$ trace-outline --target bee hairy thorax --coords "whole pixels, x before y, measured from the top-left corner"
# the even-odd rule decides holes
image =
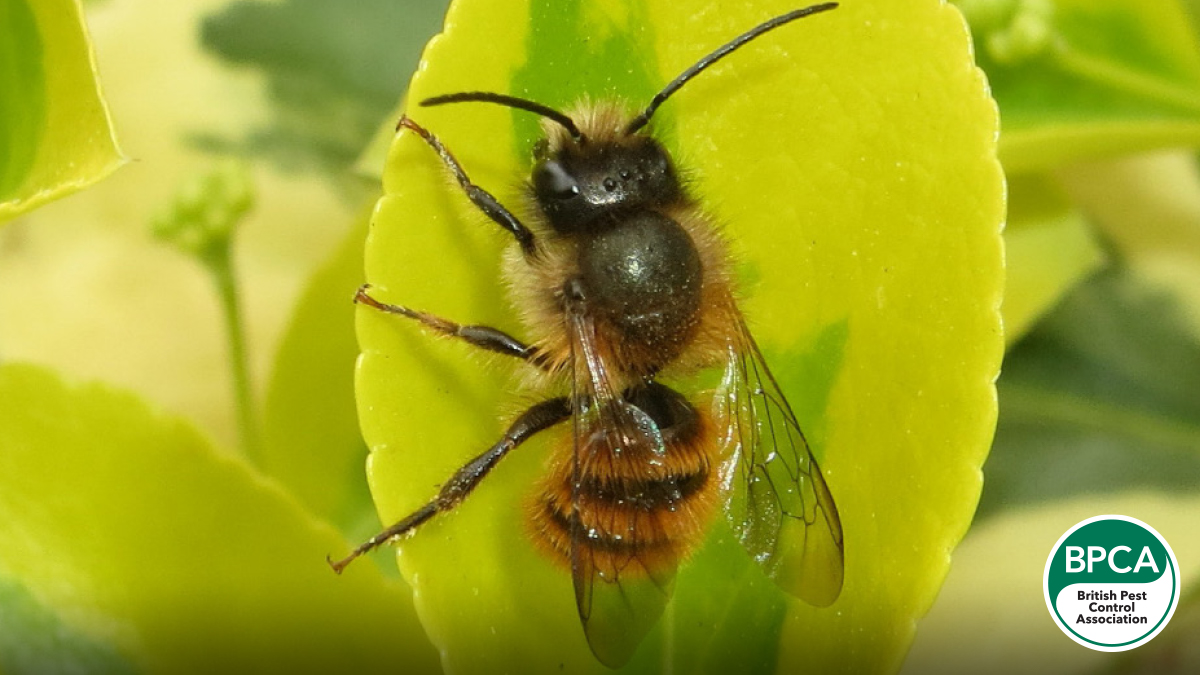
[[[586,548],[601,574],[615,574],[619,570],[635,575],[640,571],[628,563],[635,558],[651,574],[676,564],[697,546],[716,504],[718,482],[711,455],[713,429],[711,420],[690,404],[683,395],[657,382],[627,393],[625,399],[651,417],[663,436],[663,453],[642,447],[614,449],[618,442],[603,429],[580,441],[578,468],[572,460],[573,452],[558,452],[531,503],[529,522],[534,539],[558,561],[569,565],[572,536]]]
[[[552,231],[551,238],[574,247],[573,270],[563,279],[562,302],[576,305],[566,310],[584,313],[596,324],[597,335],[621,371],[645,381],[676,359],[693,338],[699,319],[705,270],[693,236],[671,215],[693,207],[682,187],[666,149],[653,138],[638,135],[610,137],[601,129],[591,132],[592,140],[584,142],[558,137],[533,171],[533,196]]]

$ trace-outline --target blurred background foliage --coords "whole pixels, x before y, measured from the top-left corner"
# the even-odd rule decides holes
[[[960,0],[1002,116],[1001,157],[1010,178],[1009,289],[1004,310],[1010,345],[999,384],[1000,418],[975,525],[958,552],[943,594],[920,630],[907,668],[911,671],[1193,671],[1200,667],[1196,644],[1200,485],[1200,178],[1195,152],[1200,136],[1200,1],[1185,0]],[[127,390],[201,430],[215,457],[239,453],[239,424],[222,305],[203,267],[155,239],[149,223],[169,216],[184,191],[232,157],[253,186],[253,207],[230,234],[230,259],[241,303],[250,399],[260,426],[258,467],[287,487],[308,512],[355,541],[377,524],[366,490],[351,384],[355,352],[350,297],[361,279],[361,244],[394,114],[424,43],[438,30],[446,5],[440,0],[179,0],[102,0],[85,5],[105,95],[129,164],[100,185],[0,224],[0,363],[36,363],[74,380],[98,380]],[[1046,612],[1039,587],[1045,553],[1067,526],[1103,511],[1146,519],[1171,540],[1191,588],[1172,625],[1152,644],[1122,657],[1085,651],[1058,633]],[[13,563],[0,556],[0,635],[43,632],[58,619],[15,581]],[[79,661],[94,670],[124,671],[102,633],[77,638]],[[20,672],[15,649],[0,636],[0,671]],[[19,4],[0,0],[0,17]]]

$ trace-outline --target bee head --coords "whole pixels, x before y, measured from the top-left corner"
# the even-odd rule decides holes
[[[657,141],[647,136],[633,134],[611,140],[566,143],[559,150],[537,161],[532,174],[533,194],[540,209],[546,216],[554,230],[561,234],[574,234],[627,211],[663,205],[679,200],[682,193],[677,175],[667,152]]]
[[[559,234],[579,233],[626,211],[669,203],[683,196],[677,175],[664,148],[652,138],[641,133],[660,106],[687,83],[712,65],[763,34],[801,18],[836,8],[837,2],[826,2],[791,11],[760,24],[713,51],[683,71],[654,96],[643,110],[616,129],[606,129],[594,138],[587,137],[572,117],[551,107],[519,97],[490,92],[463,92],[439,96],[421,101],[423,106],[468,102],[493,103],[533,113],[558,126],[562,130],[552,143],[539,143],[535,151],[537,162],[532,175],[533,192],[539,207]]]

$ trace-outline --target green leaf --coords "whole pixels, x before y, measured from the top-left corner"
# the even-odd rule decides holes
[[[1000,327],[1002,179],[994,154],[995,110],[973,65],[962,17],[938,1],[855,2],[771,33],[706,72],[665,104],[654,125],[731,241],[749,280],[743,309],[812,441],[839,507],[846,536],[846,587],[832,608],[811,608],[775,589],[718,521],[704,548],[682,568],[673,603],[628,670],[702,672],[735,658],[757,671],[882,672],[896,668],[946,572],[948,555],[971,521],[996,414],[993,384],[1003,349]],[[431,44],[410,90],[410,100],[457,91],[497,91],[561,107],[586,96],[641,103],[688,65],[735,35],[794,6],[780,1],[712,7],[698,0],[645,3],[462,0],[451,8],[445,32]],[[606,672],[587,650],[568,573],[536,551],[526,535],[525,508],[552,446],[541,437],[512,453],[455,512],[436,518],[400,545],[399,566],[413,587],[425,626],[455,672]],[[546,394],[522,389],[521,367],[454,341],[434,339],[412,323],[365,308],[359,310],[358,400],[373,496],[388,525],[426,502],[460,465],[495,442],[511,417]],[[379,299],[526,335],[505,295],[499,262],[509,238],[470,206],[430,149],[411,133],[400,133],[392,147],[366,252],[367,277]],[[474,180],[522,215],[520,186],[537,128],[528,115],[494,106],[462,105],[407,110],[446,143]]]
[[[74,0],[0,0],[0,223],[43,203],[83,188],[108,175],[123,162],[99,88],[91,45],[85,28],[79,3]]]
[[[55,612],[42,604],[22,585],[10,579],[0,577],[0,671],[11,674],[36,673],[99,673],[119,675],[138,672],[131,663],[123,658],[112,645],[92,638],[77,631]]]
[[[373,0],[348,3],[337,0],[286,0],[282,2],[246,1],[226,4],[202,23],[201,38],[205,48],[232,63],[253,67],[263,73],[275,112],[272,124],[252,130],[242,139],[214,138],[209,140],[223,144],[235,143],[252,152],[266,153],[292,170],[300,162],[341,171],[351,164],[403,91],[406,76],[413,71],[422,44],[436,31],[446,4],[436,1],[398,3],[391,0]]]
[[[1158,287],[1177,303],[1183,330],[1200,337],[1200,169],[1194,153],[1183,148],[1102,161],[1077,164],[1054,172],[1073,202],[1084,212],[1107,247],[1144,285]]]
[[[1005,245],[1007,276],[1003,308],[1005,335],[1010,344],[1015,343],[1039,318],[1053,307],[1062,297],[1103,263],[1104,256],[1089,226],[1078,209],[1074,208],[1051,177],[1044,175],[1009,175],[1009,211],[1005,234]]]
[[[360,435],[354,401],[353,369],[358,350],[354,332],[354,292],[363,282],[362,254],[368,219],[365,212],[327,262],[312,276],[302,294],[280,344],[266,394],[263,433],[264,448],[260,464],[262,471],[286,485],[310,510],[356,538],[369,536],[376,525],[362,468],[367,452]]]
[[[1082,159],[1122,154],[1149,148],[1200,144],[1200,47],[1186,11],[1177,0],[958,0],[973,29],[979,63],[985,70],[1003,118],[1001,157],[1007,171],[1036,171]]]
[[[1147,287],[1127,272],[1113,270],[1077,288],[1060,307],[1010,351],[999,386],[1001,416],[980,505],[981,518],[1015,505],[1075,495],[1149,487],[1175,491],[1193,490],[1200,481],[1200,405],[1195,393],[1200,377],[1200,342],[1180,319],[1174,299]]]
[[[182,422],[153,414],[137,398],[96,385],[70,387],[36,366],[0,366],[0,566],[0,577],[22,589],[5,597],[5,611],[46,616],[63,626],[76,654],[95,653],[85,668],[99,670],[119,657],[137,670],[175,672],[289,672],[394,671],[400,662],[416,673],[436,669],[436,657],[418,628],[406,589],[388,583],[369,565],[338,578],[325,566],[324,556],[345,546],[341,537],[308,514],[276,484],[252,474],[241,461],[218,455],[200,436]],[[62,658],[56,650],[35,656],[7,651],[4,658],[49,665]]]

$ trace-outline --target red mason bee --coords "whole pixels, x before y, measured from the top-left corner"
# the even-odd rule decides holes
[[[333,567],[339,572],[362,552],[412,533],[432,517],[455,508],[504,457],[532,435],[560,424],[571,424],[529,497],[527,527],[535,544],[572,574],[579,615],[589,643],[598,660],[613,668],[623,665],[666,607],[677,567],[701,544],[720,504],[746,551],[783,590],[819,607],[833,603],[842,588],[844,551],[841,526],[834,500],[785,396],[771,374],[736,303],[730,255],[717,227],[694,195],[688,193],[668,152],[647,130],[647,122],[670,96],[709,66],[765,33],[801,18],[836,8],[835,2],[794,10],[758,25],[704,57],[674,79],[635,115],[618,102],[581,105],[567,113],[506,94],[475,91],[447,94],[422,101],[423,106],[471,102],[509,106],[543,117],[544,135],[535,148],[524,221],[469,179],[465,170],[433,133],[405,115],[397,128],[417,134],[436,153],[476,207],[513,236],[504,269],[532,339],[525,341],[488,326],[464,325],[421,311],[380,301],[364,286],[355,300],[378,310],[416,320],[431,330],[523,361],[550,385],[568,386],[569,394],[543,400],[519,415],[497,443],[459,469],[427,504],[364,543]],[[719,366],[724,373],[711,401],[701,403],[666,384],[681,376]]]

